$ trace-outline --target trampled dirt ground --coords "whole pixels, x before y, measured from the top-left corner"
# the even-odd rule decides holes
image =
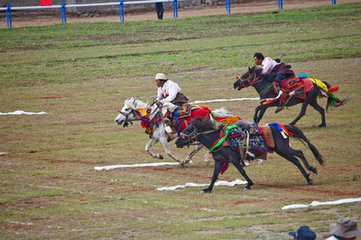
[[[57,11],[52,17],[48,14],[40,15],[42,14],[35,15],[33,14],[28,17],[14,14],[12,21],[13,27],[33,26],[38,25],[57,24],[61,22],[60,15]],[[250,0],[244,3],[232,4],[231,7],[231,14],[247,13],[278,10],[278,4],[277,0],[265,2],[258,2],[255,0]],[[197,16],[206,16],[226,14],[225,4],[220,6],[206,7],[197,7],[190,9],[179,9],[178,16],[180,18],[185,18]],[[285,0],[283,4],[283,9],[293,9],[316,6],[331,4],[331,0]],[[67,16],[67,23],[76,22],[119,22],[119,16],[115,15],[110,16],[86,17]],[[155,20],[156,18],[156,14],[154,10],[150,12],[141,12],[125,13],[125,21],[132,21]],[[173,16],[172,10],[170,9],[165,11],[164,15],[164,19],[171,19]],[[337,4],[344,3],[360,2],[361,0],[337,0]],[[0,27],[6,27],[6,22],[4,18],[4,14],[2,11],[1,15],[4,20],[0,22]]]

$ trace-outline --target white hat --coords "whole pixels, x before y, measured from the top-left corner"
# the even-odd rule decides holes
[[[166,75],[162,73],[157,73],[155,77],[155,80],[168,80],[166,77]]]

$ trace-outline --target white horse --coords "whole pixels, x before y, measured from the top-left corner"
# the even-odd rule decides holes
[[[154,158],[163,159],[162,154],[154,152],[150,148],[158,142],[161,143],[166,154],[173,159],[182,165],[191,162],[192,157],[204,146],[200,145],[196,145],[194,150],[187,156],[186,160],[182,160],[171,152],[169,145],[169,142],[177,138],[177,133],[169,134],[165,129],[162,112],[155,103],[153,106],[136,99],[133,98],[125,100],[124,105],[115,119],[116,123],[125,127],[133,121],[141,121],[143,127],[146,127],[146,131],[150,138],[149,142],[145,145],[145,151],[150,154]],[[230,123],[229,121],[235,122],[241,118],[232,116],[231,113],[223,108],[215,110],[211,112],[206,106],[210,118],[225,123]],[[210,161],[208,152],[206,153],[204,158],[207,165],[208,165]]]

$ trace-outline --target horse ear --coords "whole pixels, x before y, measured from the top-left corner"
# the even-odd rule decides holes
[[[251,72],[252,71],[251,67],[248,66],[248,72]]]

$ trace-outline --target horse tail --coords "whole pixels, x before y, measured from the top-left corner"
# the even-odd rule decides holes
[[[303,143],[305,144],[306,143],[319,163],[322,165],[324,164],[324,159],[320,152],[318,150],[307,138],[304,134],[302,130],[295,126],[291,125],[284,125],[284,126],[288,132],[290,132],[292,136],[298,139]]]
[[[218,122],[229,125],[231,124],[235,124],[237,121],[241,120],[241,118],[237,116],[231,115],[233,114],[226,109],[222,107],[223,108],[217,109],[215,110],[210,112],[210,114],[215,121]]]
[[[325,84],[326,88],[326,89],[322,87],[316,82],[316,85],[321,89],[324,94],[322,94],[327,96],[327,101],[326,110],[328,113],[328,109],[331,107],[338,107],[345,104],[348,101],[345,99],[341,99],[334,93],[337,92],[339,90],[339,86],[338,85],[331,87],[331,86],[328,82],[319,80],[316,80]]]

